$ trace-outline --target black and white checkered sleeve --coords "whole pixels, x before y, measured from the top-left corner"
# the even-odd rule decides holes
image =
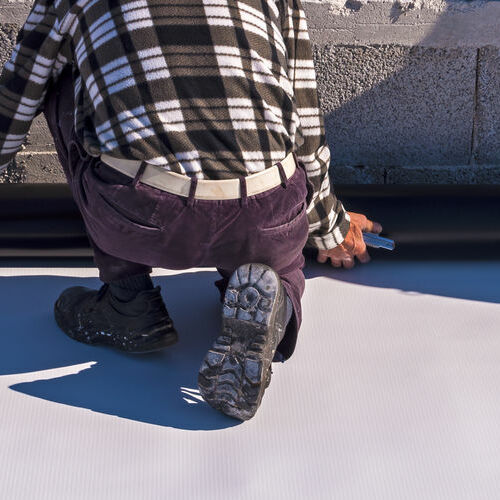
[[[21,148],[33,120],[40,111],[50,78],[58,74],[66,62],[65,57],[58,53],[63,38],[58,29],[58,22],[52,0],[36,1],[21,30],[10,58],[5,64],[0,77],[0,170],[5,168]]]
[[[349,229],[349,216],[340,201],[336,197],[330,185],[329,176],[330,150],[325,138],[324,119],[318,97],[316,75],[305,13],[300,0],[284,0],[282,7],[282,23],[283,35],[287,48],[289,77],[292,82],[300,124],[297,135],[298,148],[296,152],[299,160],[305,165],[308,177],[314,188],[313,198],[307,210],[309,222],[309,237],[307,245],[320,249],[331,249],[342,243]]]

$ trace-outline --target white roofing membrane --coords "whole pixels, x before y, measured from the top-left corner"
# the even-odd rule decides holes
[[[299,499],[475,499],[497,499],[500,489],[500,262],[373,262],[350,271],[333,269],[325,265],[308,263],[303,324],[295,353],[287,362],[273,364],[273,378],[255,417],[244,424],[218,413],[201,400],[196,388],[197,371],[203,357],[219,330],[221,305],[213,282],[218,276],[214,269],[171,271],[155,268],[153,273],[180,334],[179,344],[159,353],[140,355],[124,354],[105,347],[92,347],[69,339],[58,328],[52,314],[53,303],[64,288],[75,285],[100,287],[97,268],[0,268],[1,317],[0,380],[0,497],[6,499]]]

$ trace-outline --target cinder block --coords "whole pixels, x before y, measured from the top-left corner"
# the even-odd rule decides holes
[[[412,166],[400,167],[368,167],[336,166],[331,168],[331,182],[333,186],[341,184],[444,184],[500,184],[500,165],[496,165],[428,166],[416,167]]]
[[[389,184],[500,184],[500,165],[465,165],[463,166],[434,166],[416,167],[412,166],[406,167],[388,167],[386,170],[386,183]]]
[[[15,158],[8,166],[1,171],[0,176],[0,184],[9,184],[22,183],[26,182],[26,167],[25,162],[18,162]]]
[[[25,23],[33,4],[33,0],[24,0],[20,1],[14,0],[0,0],[0,22],[4,24],[12,24],[17,25],[18,29]]]
[[[338,165],[330,167],[330,179],[333,186],[337,184],[385,184],[386,178],[385,169],[382,167],[360,166],[356,167],[350,166]]]
[[[0,175],[0,183],[66,183],[67,181],[63,170],[60,164],[56,153],[35,153],[23,151],[17,154],[15,159]]]
[[[17,157],[17,162],[25,162],[26,180],[27,183],[66,183],[67,181],[62,168],[60,164],[56,153],[41,153],[37,154],[28,152]]]
[[[313,42],[322,45],[326,44],[366,46],[373,45],[395,45],[450,48],[463,47],[481,47],[489,45],[500,47],[500,31],[498,27],[500,16],[500,1],[456,0],[420,0],[416,1],[400,0],[319,0],[303,2],[307,18],[310,35]]]
[[[493,47],[483,47],[479,52],[478,91],[476,123],[476,138],[473,158],[475,162],[479,164],[488,163],[500,163],[500,52],[499,48]]]
[[[315,66],[317,71],[319,96],[325,119],[327,139],[332,151],[332,165],[398,166],[403,165],[462,165],[470,163],[477,51],[473,48],[450,49],[394,46],[381,46],[359,47],[326,45],[314,47]]]
[[[26,150],[30,152],[55,152],[55,148],[53,139],[50,133],[43,113],[40,113],[34,120],[30,128],[30,130],[25,143]]]

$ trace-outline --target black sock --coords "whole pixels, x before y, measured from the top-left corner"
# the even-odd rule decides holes
[[[293,311],[293,305],[288,295],[286,295],[286,312],[285,327],[280,338],[279,337],[278,344],[280,343],[283,338],[292,315]]]
[[[286,325],[283,331],[281,336],[278,341],[278,346],[284,336],[286,331],[293,312],[293,305],[291,300],[287,294],[286,297]],[[282,353],[278,351],[276,351],[273,360],[274,361],[284,362],[284,357]]]
[[[111,293],[120,300],[124,301],[128,301],[134,298],[139,291],[155,288],[150,275],[146,273],[127,277],[109,282]]]

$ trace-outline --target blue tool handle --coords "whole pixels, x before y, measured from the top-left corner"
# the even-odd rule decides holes
[[[389,250],[394,250],[395,246],[395,241],[388,238],[382,237],[374,233],[363,233],[363,238],[366,245],[370,247],[379,248],[383,248]]]

